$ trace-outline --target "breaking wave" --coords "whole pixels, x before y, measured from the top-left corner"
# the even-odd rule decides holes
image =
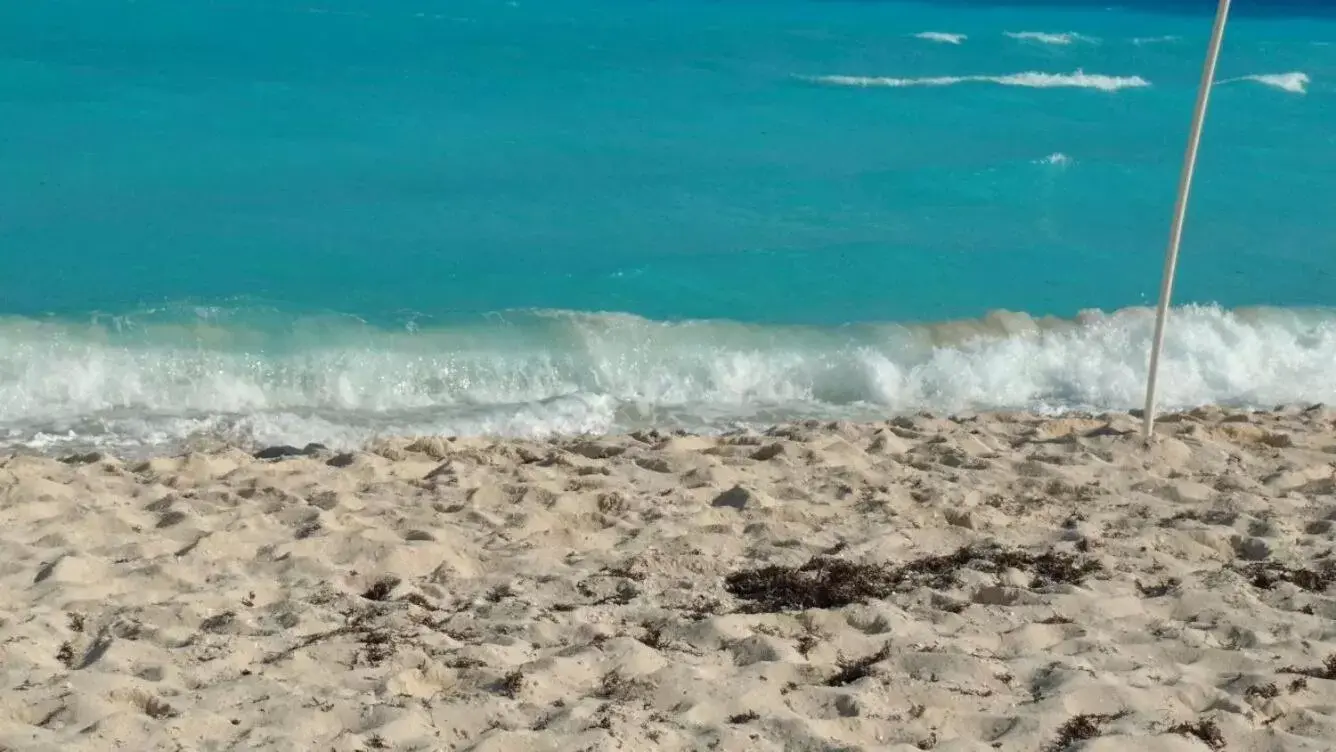
[[[1021,32],[1005,32],[1006,36],[1016,40],[1051,45],[1065,46],[1077,43],[1097,43],[1097,39],[1072,32],[1062,33],[1054,33],[1031,31],[1023,31]]]
[[[942,412],[993,409],[1048,411],[1130,409],[1141,401],[1153,316],[1145,309],[1058,319],[999,312],[980,319],[922,324],[862,324],[837,327],[758,325],[724,321],[660,322],[628,315],[538,311],[499,314],[473,323],[409,330],[380,329],[349,319],[294,319],[257,326],[190,318],[82,323],[0,318],[0,448],[26,447],[55,452],[97,447],[123,454],[142,454],[211,441],[258,444],[322,442],[332,447],[354,447],[378,435],[433,434],[540,436],[618,431],[650,427],[711,431],[797,419],[869,419],[924,409]],[[1177,308],[1168,331],[1161,390],[1167,408],[1208,403],[1268,407],[1280,403],[1336,401],[1336,312],[1324,310]]]
[[[963,34],[927,31],[914,34],[915,38],[922,40],[948,44],[958,45],[962,43],[967,39],[967,35]]]
[[[1306,94],[1311,80],[1307,74],[1302,72],[1289,72],[1274,74],[1256,74],[1217,81],[1217,84],[1224,84],[1242,82],[1255,82],[1273,88],[1295,94]]]
[[[1030,88],[1085,88],[1111,92],[1123,89],[1149,87],[1150,82],[1139,76],[1114,76],[1086,73],[1079,70],[1070,74],[1059,74],[1036,72],[1027,72],[1004,75],[983,75],[906,78],[833,75],[806,77],[809,81],[825,85],[874,88],[935,87],[974,83],[981,83]]]

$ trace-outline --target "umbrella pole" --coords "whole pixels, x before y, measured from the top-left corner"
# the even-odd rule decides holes
[[[1205,118],[1230,7],[1230,0],[1220,0],[1205,61],[1179,184],[1177,200],[1166,253],[1162,281],[1150,354],[1144,411],[1143,438],[1149,443],[1154,429],[1158,371],[1179,252],[1184,226],[1186,210]]]

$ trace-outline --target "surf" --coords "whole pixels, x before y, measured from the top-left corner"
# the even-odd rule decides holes
[[[927,31],[912,35],[916,38],[921,40],[947,44],[958,45],[962,44],[968,37],[964,34]]]
[[[1067,46],[1077,43],[1097,43],[1097,39],[1079,34],[1074,32],[1058,33],[1031,31],[1023,31],[1021,32],[1004,32],[1005,36],[1018,41],[1060,46]]]
[[[1251,82],[1259,84],[1275,89],[1295,94],[1307,94],[1311,79],[1305,72],[1289,72],[1287,73],[1265,74],[1255,74],[1215,81],[1217,85],[1245,82]]]
[[[59,452],[93,448],[129,454],[162,451],[203,442],[356,445],[381,435],[488,435],[537,437],[631,430],[649,427],[711,432],[797,419],[872,419],[915,411],[1027,410],[1052,412],[1135,408],[1143,394],[1151,312],[1138,308],[1058,319],[1001,311],[974,320],[864,323],[841,326],[781,326],[717,320],[656,321],[627,314],[516,310],[438,327],[386,329],[347,318],[272,320],[264,326],[219,324],[214,320],[141,323],[133,317],[87,323],[9,318],[0,323],[0,448]],[[1322,309],[1184,307],[1175,311],[1163,368],[1163,402],[1168,408],[1212,404],[1264,407],[1300,401],[1336,401],[1336,312]]]
[[[804,77],[814,83],[832,86],[871,88],[942,87],[964,84],[990,84],[1006,86],[1042,89],[1061,88],[1079,88],[1113,92],[1129,89],[1150,87],[1151,83],[1140,76],[1115,76],[1099,74],[1089,74],[1079,70],[1070,74],[1060,74],[1030,71],[1004,75],[976,75],[905,78],[849,75],[827,75]]]

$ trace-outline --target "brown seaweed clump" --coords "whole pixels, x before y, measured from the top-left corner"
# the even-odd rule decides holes
[[[797,567],[773,565],[730,573],[725,579],[725,587],[733,596],[752,603],[746,610],[757,612],[835,608],[854,603],[886,598],[895,593],[922,587],[945,589],[958,584],[960,571],[966,568],[993,574],[1012,567],[1029,573],[1037,586],[1065,583],[1078,584],[1102,567],[1097,561],[1057,551],[1034,554],[1002,548],[994,544],[963,547],[950,554],[924,557],[896,567],[886,564],[857,563],[828,556],[818,556]]]

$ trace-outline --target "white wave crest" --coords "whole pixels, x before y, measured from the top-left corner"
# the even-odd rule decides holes
[[[1306,94],[1311,80],[1305,72],[1287,72],[1289,73],[1265,74],[1255,74],[1217,81],[1217,84],[1225,84],[1241,82],[1255,82],[1273,88],[1295,94]]]
[[[1072,158],[1064,153],[1056,152],[1036,161],[1039,164],[1044,164],[1064,167],[1069,165],[1073,162]]]
[[[301,336],[283,340],[250,329],[185,327],[123,334],[102,326],[0,319],[0,449],[28,446],[54,452],[100,448],[123,454],[154,452],[206,441],[353,447],[379,434],[437,434],[538,436],[631,430],[646,427],[707,431],[809,418],[870,420],[901,412],[1018,409],[1041,411],[1123,409],[1140,406],[1154,316],[1145,308],[1059,320],[1000,312],[981,319],[923,325],[871,324],[836,328],[756,325],[717,321],[665,323],[624,315],[537,313],[496,323],[426,329],[414,334],[362,327],[322,328],[315,340],[300,321]],[[1287,403],[1336,401],[1336,312],[1275,309],[1228,311],[1208,306],[1175,309],[1164,352],[1161,393],[1166,409],[1215,404],[1265,407]]]
[[[1031,31],[1023,31],[1021,32],[1005,32],[1006,36],[1019,41],[1024,41],[1050,45],[1065,46],[1080,42],[1085,43],[1097,43],[1098,39],[1073,32],[1061,33],[1054,33]]]
[[[1165,36],[1145,37],[1136,37],[1131,40],[1133,45],[1142,46],[1153,44],[1172,43],[1180,40],[1180,37],[1172,35],[1163,35]]]
[[[958,45],[964,42],[968,37],[964,34],[929,31],[925,31],[912,35],[916,38],[922,40],[948,44]]]
[[[1027,72],[1004,75],[984,75],[906,78],[834,75],[807,77],[809,81],[826,85],[856,87],[885,87],[890,88],[947,86],[969,83],[989,83],[999,85],[1032,88],[1086,88],[1112,92],[1130,88],[1149,87],[1150,82],[1139,76],[1113,76],[1098,74],[1088,74],[1079,70],[1070,74],[1058,74],[1038,72]]]

